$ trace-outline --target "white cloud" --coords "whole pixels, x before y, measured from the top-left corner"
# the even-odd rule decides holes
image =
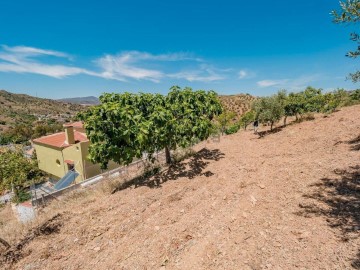
[[[242,79],[246,78],[248,74],[247,71],[243,70],[240,70],[239,73],[239,78]]]
[[[190,82],[198,81],[199,82],[211,82],[225,79],[225,75],[219,74],[228,71],[228,70],[217,69],[211,66],[205,64],[201,64],[197,69],[187,71],[183,71],[176,73],[167,75],[169,76],[167,77],[179,79],[184,79]]]
[[[165,75],[160,70],[150,69],[141,68],[134,65],[141,60],[150,59],[156,58],[156,56],[150,54],[137,52],[131,52],[127,53],[123,53],[118,55],[107,55],[95,61],[102,70],[98,75],[102,77],[108,79],[113,79],[122,81],[126,81],[127,78],[130,78],[139,80],[141,79],[150,80],[154,82],[158,82]],[[164,54],[161,58],[167,59]]]
[[[56,78],[62,78],[67,76],[83,74],[95,75],[88,71],[87,70],[75,67],[71,67],[59,65],[49,65],[37,63],[29,62],[22,62],[18,64],[10,63],[0,63],[0,71],[5,72],[27,73],[31,73],[43,75]]]
[[[66,53],[52,50],[48,50],[31,47],[21,46],[10,47],[3,44],[0,48],[0,72],[30,73],[34,74],[38,74],[55,78],[62,78],[82,74],[109,79],[122,81],[126,81],[130,79],[141,80],[148,80],[154,82],[158,82],[164,78],[184,79],[190,81],[210,82],[225,79],[224,73],[230,71],[225,69],[221,70],[205,63],[203,59],[194,56],[188,53],[182,53],[152,54],[147,52],[133,51],[122,52],[116,55],[112,55],[108,54],[93,61],[99,70],[92,70],[67,64],[67,61],[72,59],[70,55]],[[49,64],[47,57],[62,58],[63,64]],[[168,67],[162,62],[177,62],[169,67],[173,70],[173,72],[166,72]],[[180,67],[186,65],[186,69],[179,71]]]
[[[238,78],[241,79],[250,79],[255,77],[256,75],[253,71],[246,69],[241,69],[238,73]]]
[[[285,88],[290,91],[296,91],[303,90],[312,83],[315,82],[322,77],[320,74],[313,74],[311,75],[307,75],[301,76],[297,78],[289,79],[268,80],[257,81],[257,85],[260,87],[271,87],[273,86]]]
[[[42,56],[52,56],[66,58],[71,58],[68,54],[56,51],[39,49],[30,47],[20,46],[10,47],[3,45],[0,54],[0,71],[3,72],[30,73],[43,75],[52,77],[57,78],[62,78],[68,76],[81,74],[85,74],[94,75],[94,73],[82,68],[63,65],[55,65],[45,64],[37,61],[37,57]]]
[[[258,86],[263,87],[268,87],[273,86],[284,85],[287,81],[288,83],[288,79],[284,79],[280,80],[266,80],[258,81],[257,84]]]
[[[159,82],[162,78],[166,77],[180,79],[184,79],[190,81],[201,81],[206,82],[223,79],[223,77],[219,75],[211,68],[204,64],[199,65],[198,69],[193,69],[185,71],[169,74],[159,69],[143,68],[147,64],[155,64],[159,67],[159,62],[166,62],[170,61],[175,62],[187,61],[196,63],[204,61],[201,58],[195,57],[187,53],[178,53],[160,54],[156,55],[145,52],[133,51],[129,51],[116,55],[106,55],[100,58],[95,61],[102,70],[99,74],[102,77],[109,79],[113,79],[122,81],[126,81],[127,79],[148,80],[155,82]]]
[[[17,54],[15,55],[21,56],[19,55],[28,56],[45,55],[52,56],[68,58],[72,58],[67,54],[62,52],[51,50],[47,50],[31,47],[24,46],[20,46],[10,47],[5,45],[1,45],[5,52],[6,51],[10,53]]]

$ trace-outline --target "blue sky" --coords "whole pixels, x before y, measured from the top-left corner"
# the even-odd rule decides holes
[[[42,97],[53,98],[99,95],[103,92],[137,91],[166,93],[172,85],[189,86],[195,89],[212,89],[221,94],[249,93],[256,95],[268,95],[280,89],[299,91],[310,85],[327,91],[341,87],[353,90],[357,85],[345,80],[348,73],[357,70],[357,60],[346,58],[345,53],[357,45],[349,40],[349,33],[353,30],[352,26],[333,24],[330,11],[339,7],[339,0],[286,0],[270,1],[266,0],[250,1],[237,0],[207,1],[167,1],[163,0],[151,1],[75,1],[23,1],[1,0],[0,5],[0,89]]]

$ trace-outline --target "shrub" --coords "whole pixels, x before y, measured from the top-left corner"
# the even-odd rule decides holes
[[[225,134],[230,135],[228,134],[233,134],[239,131],[240,127],[240,124],[238,123],[236,124],[235,124],[231,126],[225,130]]]

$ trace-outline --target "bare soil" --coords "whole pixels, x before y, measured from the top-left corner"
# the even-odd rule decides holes
[[[222,137],[219,143],[210,141],[199,146],[196,155],[160,174],[135,184],[119,192],[86,197],[71,204],[64,203],[63,210],[58,210],[64,218],[57,230],[48,234],[39,234],[22,247],[21,256],[14,262],[4,262],[4,268],[17,269],[264,269],[360,269],[360,136],[360,106],[352,106],[327,116],[317,115],[315,120],[291,124],[272,133],[262,133],[260,138],[251,131],[242,131],[236,134]]]

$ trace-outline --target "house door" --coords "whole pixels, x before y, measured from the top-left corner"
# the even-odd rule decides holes
[[[73,170],[74,170],[74,164],[67,164],[68,168],[68,171]]]

